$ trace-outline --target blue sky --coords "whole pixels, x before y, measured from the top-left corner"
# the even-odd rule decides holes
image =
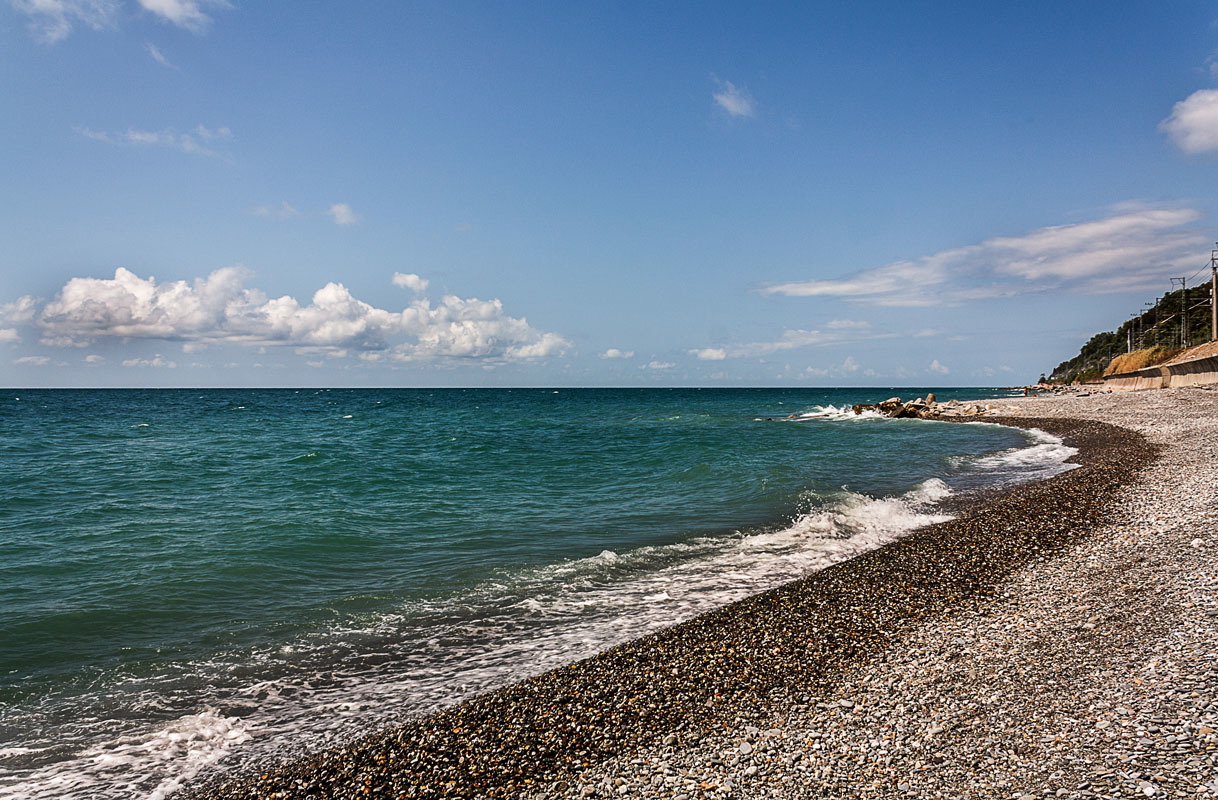
[[[1113,328],[1146,302],[1205,265],[1218,230],[1213,187],[1218,173],[1218,7],[1210,3],[868,3],[757,5],[738,3],[243,3],[200,0],[2,0],[0,7],[0,382],[7,386],[990,385],[1028,382],[1072,355],[1092,333]]]

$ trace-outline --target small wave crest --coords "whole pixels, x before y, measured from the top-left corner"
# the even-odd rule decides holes
[[[1032,428],[1026,431],[1031,438],[1030,444],[979,457],[956,456],[950,460],[961,470],[967,483],[999,488],[1029,481],[1046,479],[1081,466],[1067,461],[1079,451],[1065,443],[1061,438],[1039,429]],[[991,424],[987,423],[966,423],[971,424]]]
[[[780,421],[806,421],[816,419],[822,419],[834,421],[849,421],[877,419],[888,419],[884,415],[873,410],[865,410],[857,413],[849,406],[837,406],[830,404],[826,405],[815,405],[806,411],[779,417],[765,418],[756,418],[755,421],[769,420]]]
[[[35,770],[16,783],[0,783],[0,794],[12,800],[37,800],[48,797],[75,798],[114,797],[139,797],[148,800],[165,800],[203,769],[219,761],[233,749],[252,738],[241,719],[222,714],[216,708],[204,707],[201,711],[183,716],[144,734],[121,734],[107,744],[84,748],[72,759]]]

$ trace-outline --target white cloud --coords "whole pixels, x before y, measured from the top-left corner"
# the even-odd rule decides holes
[[[347,226],[355,224],[358,220],[358,217],[349,205],[345,203],[335,203],[329,209],[327,213],[330,214],[336,224],[342,226]]]
[[[74,24],[79,23],[95,30],[101,30],[114,27],[116,15],[120,5],[116,0],[13,0],[12,5],[17,12],[24,14],[29,18],[29,27],[35,38],[46,44],[53,44],[66,38],[72,31]]]
[[[689,352],[701,360],[723,360],[729,358],[754,357],[764,356],[779,352],[813,346],[886,337],[890,334],[876,334],[869,332],[869,323],[859,322],[848,322],[839,320],[827,325],[825,331],[815,330],[791,329],[785,330],[777,340],[747,343],[690,350]]]
[[[26,356],[17,358],[12,362],[19,366],[47,366],[50,362],[49,357],[43,356]]]
[[[754,102],[745,89],[739,88],[729,81],[718,81],[719,91],[712,93],[714,102],[733,117],[750,117],[754,115]]]
[[[1218,88],[1198,91],[1174,105],[1171,115],[1160,123],[1159,130],[1165,132],[1180,149],[1188,153],[1197,153],[1218,151]]]
[[[599,357],[603,359],[631,359],[635,355],[634,351],[624,351],[617,348],[609,348]]]
[[[149,42],[145,44],[145,49],[156,62],[168,68],[174,69],[178,68],[172,64],[159,48],[154,44]]]
[[[164,359],[160,354],[156,354],[153,359],[132,358],[122,361],[123,367],[141,367],[164,368],[176,368],[176,362]]]
[[[661,370],[673,369],[677,364],[670,362],[662,362],[654,360],[640,368],[642,369]]]
[[[220,157],[219,152],[205,145],[233,138],[231,131],[227,126],[211,129],[199,124],[192,132],[179,133],[172,129],[166,129],[159,131],[150,131],[134,129],[113,133],[93,130],[86,127],[74,128],[78,134],[92,140],[117,145],[148,147],[163,147],[178,150],[186,154],[213,157]]]
[[[928,371],[938,374],[944,375],[949,374],[950,370],[948,367],[942,364],[936,359],[927,367]]]
[[[862,368],[852,356],[847,356],[842,363],[837,365],[826,368],[818,368],[809,366],[805,370],[805,374],[809,376],[820,377],[843,377],[857,372]],[[868,370],[869,375],[872,371]]]
[[[51,346],[84,345],[102,338],[161,340],[197,345],[224,343],[261,347],[277,345],[312,348],[335,355],[376,351],[395,361],[479,360],[492,364],[541,358],[562,353],[570,344],[561,335],[531,328],[526,319],[506,315],[500,301],[444,296],[436,306],[421,296],[400,311],[380,309],[357,299],[342,284],[330,282],[316,292],[307,306],[287,295],[269,300],[263,292],[243,286],[250,273],[240,266],[218,269],[205,278],[159,284],[120,267],[112,279],[73,278],[34,320],[43,335],[42,342]]]
[[[935,306],[1051,290],[1068,290],[1088,294],[1135,290],[1158,284],[1181,268],[1193,265],[1209,240],[1197,231],[1182,227],[1197,220],[1201,215],[1193,209],[1126,209],[1101,220],[1035,229],[1019,236],[990,238],[979,244],[947,250],[928,256],[867,269],[842,279],[797,281],[767,286],[759,291],[766,295],[839,297],[858,302],[889,306]]]
[[[0,343],[12,343],[20,341],[20,336],[17,330],[13,328],[2,328],[0,331]]]
[[[250,210],[253,215],[266,218],[284,220],[298,216],[300,212],[294,207],[285,201],[278,206],[262,205]]]
[[[85,362],[89,364],[100,364],[105,362],[105,358],[99,355],[95,354],[91,354],[84,357]]]
[[[19,298],[15,301],[0,306],[0,323],[14,325],[24,324],[32,321],[37,311],[37,301],[34,297],[27,295]]]
[[[201,6],[224,8],[231,7],[225,0],[204,0],[200,2],[196,0],[139,0],[140,5],[164,21],[196,33],[202,33],[210,26],[212,19],[202,10]]]
[[[430,282],[413,273],[408,274],[395,272],[392,278],[393,284],[399,287],[407,288],[417,293],[421,293],[425,292]]]

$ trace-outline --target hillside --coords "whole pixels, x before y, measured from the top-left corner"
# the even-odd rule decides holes
[[[1126,353],[1130,343],[1134,351],[1155,350],[1141,366],[1165,360],[1182,348],[1181,333],[1181,289],[1165,295],[1143,313],[1122,323],[1116,330],[1096,334],[1082,346],[1078,355],[1058,365],[1048,377],[1052,383],[1065,383],[1099,381],[1114,358]],[[1188,346],[1200,344],[1210,340],[1210,285],[1204,284],[1188,289],[1184,302],[1188,309]]]

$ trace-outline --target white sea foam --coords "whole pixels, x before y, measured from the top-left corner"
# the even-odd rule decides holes
[[[1034,427],[1026,431],[1032,438],[1031,445],[1012,448],[994,454],[976,458],[956,457],[951,460],[975,481],[985,485],[1001,487],[1033,480],[1042,480],[1076,468],[1081,465],[1066,462],[1079,451],[1065,444],[1061,438]],[[965,424],[988,425],[993,423],[974,422]]]
[[[237,718],[223,715],[214,708],[204,707],[200,712],[183,716],[143,734],[120,735],[114,741],[82,749],[74,759],[31,772],[18,782],[0,782],[0,796],[9,800],[41,800],[45,798],[86,798],[119,797],[164,800],[206,767],[217,762],[233,749],[250,739],[246,723]]]
[[[867,410],[857,413],[849,406],[840,407],[830,404],[812,406],[809,410],[799,413],[767,418],[757,417],[755,421],[771,420],[776,421],[806,421],[820,419],[835,421],[849,421],[887,419],[886,416],[873,410]]]

